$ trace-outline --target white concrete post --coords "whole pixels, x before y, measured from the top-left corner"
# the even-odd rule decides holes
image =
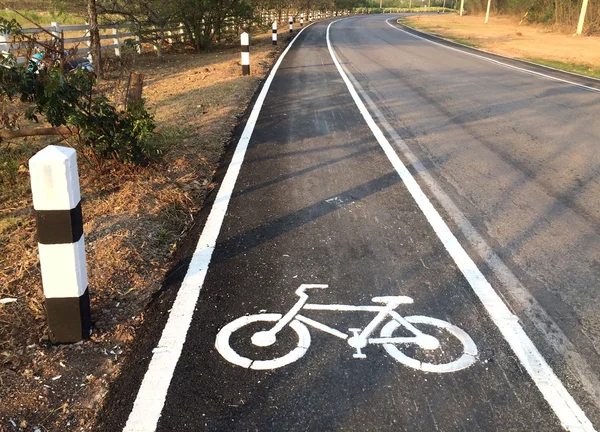
[[[122,56],[121,55],[121,49],[120,51],[121,45],[120,40],[118,36],[118,30],[117,28],[113,28],[112,30],[113,38],[113,43],[115,46],[115,55],[118,57]]]
[[[69,343],[88,338],[91,334],[92,328],[84,243],[80,190],[75,149],[50,145],[34,155],[29,161],[29,166],[34,209],[36,216],[41,273],[50,338],[53,343]]]
[[[241,55],[242,75],[244,76],[250,74],[250,63],[249,40],[249,34],[245,32],[241,34]]]
[[[60,29],[61,27],[59,23],[57,22],[51,22],[51,26],[53,29],[51,32],[54,38],[59,39],[60,37]]]
[[[588,2],[588,0],[583,0],[582,6],[579,19],[576,33],[577,35],[581,35],[583,30],[583,27],[587,10]]]
[[[304,20],[301,16],[300,21],[300,27],[303,27]]]
[[[275,20],[272,25],[272,45],[277,45],[277,21]]]
[[[464,0],[461,0],[460,9],[460,16],[463,16],[464,6]]]
[[[9,41],[9,34],[0,34],[0,52],[3,54],[8,54],[10,51],[10,45],[11,45]]]

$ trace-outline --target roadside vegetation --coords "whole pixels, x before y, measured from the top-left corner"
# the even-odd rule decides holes
[[[522,23],[538,24],[569,33],[574,33],[580,15],[582,4],[581,0],[491,0],[490,13],[494,16],[511,17]],[[458,10],[460,6],[460,0],[429,0],[425,1],[411,0],[383,0],[383,6],[386,10],[400,8],[404,9],[409,8],[422,11],[427,7],[430,11],[440,7],[446,7]],[[585,20],[583,34],[590,35],[600,33],[600,0],[589,0]],[[488,0],[464,0],[464,15],[476,15],[485,14]],[[361,7],[377,10],[380,6],[379,0],[363,0]]]
[[[408,17],[398,21],[404,25],[469,46],[510,57],[518,58],[557,69],[595,78],[600,78],[600,58],[597,53],[600,52],[600,36],[570,37],[558,31],[549,31],[545,25],[528,25],[521,23],[518,18],[507,16],[492,16],[486,25],[483,16],[459,16],[455,14],[434,14]]]

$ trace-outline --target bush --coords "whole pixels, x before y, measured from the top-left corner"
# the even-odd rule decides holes
[[[94,90],[96,82],[95,76],[83,70],[73,70],[67,73],[61,67],[65,60],[65,53],[48,46],[42,60],[37,63],[18,65],[13,57],[1,57],[0,62],[0,98],[11,101],[17,98],[27,106],[23,116],[28,120],[39,122],[41,117],[54,127],[66,126],[72,131],[76,147],[87,157],[93,159],[100,168],[104,160],[113,159],[119,162],[144,165],[161,152],[151,138],[155,129],[154,119],[145,109],[143,101],[126,109],[117,110],[106,97],[95,95]],[[21,28],[14,20],[10,21],[0,19],[0,30],[19,38]],[[4,127],[14,127],[6,110],[0,114]]]

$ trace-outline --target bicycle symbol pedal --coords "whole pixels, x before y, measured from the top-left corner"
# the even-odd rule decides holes
[[[476,345],[468,334],[458,327],[445,321],[425,316],[402,316],[394,310],[402,304],[412,304],[414,299],[406,296],[391,296],[375,297],[371,300],[378,305],[359,306],[336,304],[314,304],[308,303],[307,289],[323,289],[329,286],[324,284],[302,284],[295,292],[299,297],[297,303],[284,315],[276,313],[267,313],[240,317],[226,325],[218,332],[215,343],[216,350],[228,361],[242,367],[258,370],[275,369],[299,360],[307,351],[312,340],[307,325],[344,340],[356,351],[352,358],[367,358],[362,350],[371,345],[382,345],[387,353],[397,361],[405,365],[422,371],[438,373],[454,372],[467,368],[476,362],[478,351]],[[255,360],[242,356],[231,347],[230,340],[233,333],[248,325],[260,322],[273,324],[271,328],[254,333],[250,340],[255,347],[267,347],[276,343],[279,332],[288,326],[296,333],[298,340],[296,346],[288,353],[279,357],[267,360]],[[300,310],[314,310],[338,312],[372,312],[377,315],[363,328],[348,328],[351,335],[300,314]],[[454,340],[454,345],[458,345],[462,348],[457,358],[439,363],[425,362],[414,358],[404,352],[405,347],[415,346],[429,352],[435,351],[446,352],[439,339],[420,330],[416,325],[433,326],[450,337],[444,339]],[[401,327],[409,336],[394,336],[394,332]],[[371,337],[372,333],[382,324],[379,337]]]

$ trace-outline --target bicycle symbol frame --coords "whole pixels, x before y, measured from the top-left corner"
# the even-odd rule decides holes
[[[312,340],[307,325],[344,340],[355,350],[353,358],[367,358],[362,350],[369,345],[382,345],[387,353],[397,361],[407,366],[427,372],[441,373],[454,372],[469,367],[476,361],[478,350],[470,336],[462,329],[445,321],[425,316],[412,316],[404,317],[394,310],[400,305],[413,303],[413,299],[406,296],[383,296],[371,298],[372,302],[382,304],[362,306],[334,304],[318,304],[308,303],[309,296],[305,290],[329,288],[327,284],[302,284],[295,292],[299,297],[297,303],[284,315],[276,313],[268,313],[244,316],[236,319],[223,327],[217,334],[215,346],[224,359],[238,366],[258,370],[264,370],[282,367],[300,359],[307,351]],[[271,329],[255,332],[251,339],[252,344],[258,347],[267,347],[276,343],[278,333],[288,325],[294,330],[298,337],[297,346],[290,352],[280,357],[266,360],[254,360],[241,356],[230,345],[230,338],[233,333],[243,327],[256,322],[275,323]],[[424,333],[412,324],[422,324],[438,327],[457,339],[462,344],[462,354],[459,358],[449,362],[440,364],[424,362],[407,356],[397,346],[415,344],[426,351],[443,350],[440,341],[435,337]],[[372,312],[377,315],[363,328],[349,328],[350,335],[300,314],[300,310],[311,310],[345,312]],[[413,335],[394,337],[393,332],[401,326]],[[370,337],[387,318],[391,318],[381,329],[379,337]]]

